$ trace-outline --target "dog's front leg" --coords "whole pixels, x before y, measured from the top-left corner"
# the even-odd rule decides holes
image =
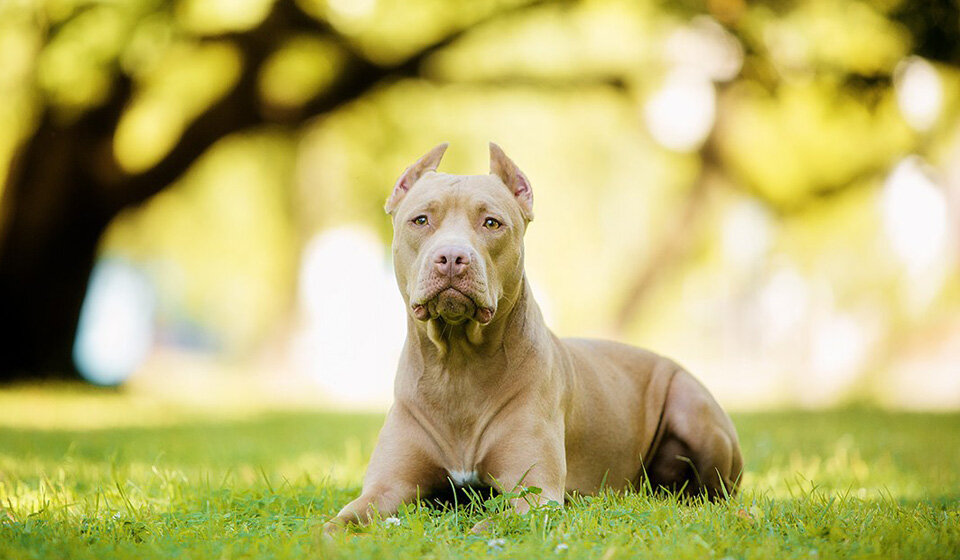
[[[342,508],[338,515],[326,523],[323,528],[324,533],[330,534],[344,528],[348,523],[367,524],[375,512],[385,515],[390,515],[395,512],[403,502],[416,498],[417,486],[408,484],[395,484],[388,486],[378,484],[370,485],[369,489],[365,483],[364,490],[360,496]]]
[[[514,509],[519,513],[526,513],[532,507],[554,501],[561,505],[564,501],[566,466],[562,427],[558,429],[549,429],[542,426],[539,429],[515,433],[489,456],[486,462],[486,472],[492,486],[501,492],[518,493],[522,495],[511,500]],[[541,489],[538,493],[531,493],[524,490],[534,487]]]
[[[525,438],[516,438],[513,442],[500,446],[486,461],[487,482],[499,492],[520,494],[510,500],[513,510],[520,514],[525,514],[533,507],[543,505],[553,501],[562,506],[564,502],[566,468],[564,448],[562,442],[530,440]],[[478,534],[486,532],[496,523],[493,519],[486,519],[479,522],[471,529],[471,533]],[[527,490],[534,487],[541,489],[538,493],[532,493]]]
[[[395,406],[388,415],[371,458],[360,496],[345,506],[337,515],[323,526],[323,532],[327,534],[338,531],[350,523],[367,524],[376,513],[386,516],[394,514],[402,503],[415,500],[420,492],[426,493],[437,487],[442,481],[441,471],[430,457],[423,444],[427,443],[427,436],[420,427],[407,413]]]

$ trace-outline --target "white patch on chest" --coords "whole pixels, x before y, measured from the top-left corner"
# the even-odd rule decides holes
[[[480,484],[479,476],[476,471],[454,470],[448,470],[449,477],[456,486],[475,486]]]

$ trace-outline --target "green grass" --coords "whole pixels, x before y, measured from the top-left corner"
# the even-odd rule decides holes
[[[741,493],[724,504],[693,504],[643,492],[576,499],[563,509],[546,508],[524,516],[496,514],[503,505],[497,501],[444,509],[409,505],[393,520],[325,541],[315,537],[317,527],[355,495],[381,420],[380,416],[307,411],[267,412],[244,416],[241,410],[204,412],[117,393],[57,387],[0,390],[0,558],[472,558],[800,558],[959,558],[960,550],[960,415],[892,413],[863,409],[816,412],[735,414],[747,466]],[[491,535],[469,535],[470,526],[496,513]]]

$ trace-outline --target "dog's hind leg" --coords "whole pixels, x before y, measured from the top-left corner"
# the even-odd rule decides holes
[[[663,419],[663,436],[647,467],[648,475],[653,486],[676,490],[683,488],[685,493],[691,495],[704,494],[713,501],[735,493],[742,469],[742,459],[736,432],[731,420],[702,385],[686,371],[679,371],[671,382],[665,404]]]

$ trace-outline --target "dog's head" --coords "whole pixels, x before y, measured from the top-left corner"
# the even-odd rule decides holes
[[[463,176],[438,173],[436,169],[446,148],[446,142],[436,147],[407,169],[398,180],[384,208],[392,215],[394,229],[393,252],[398,284],[412,316],[421,322],[439,318],[452,325],[472,321],[485,325],[493,320],[501,302],[516,296],[523,281],[523,235],[532,216],[532,190],[526,177],[496,144],[490,143],[490,175]]]

